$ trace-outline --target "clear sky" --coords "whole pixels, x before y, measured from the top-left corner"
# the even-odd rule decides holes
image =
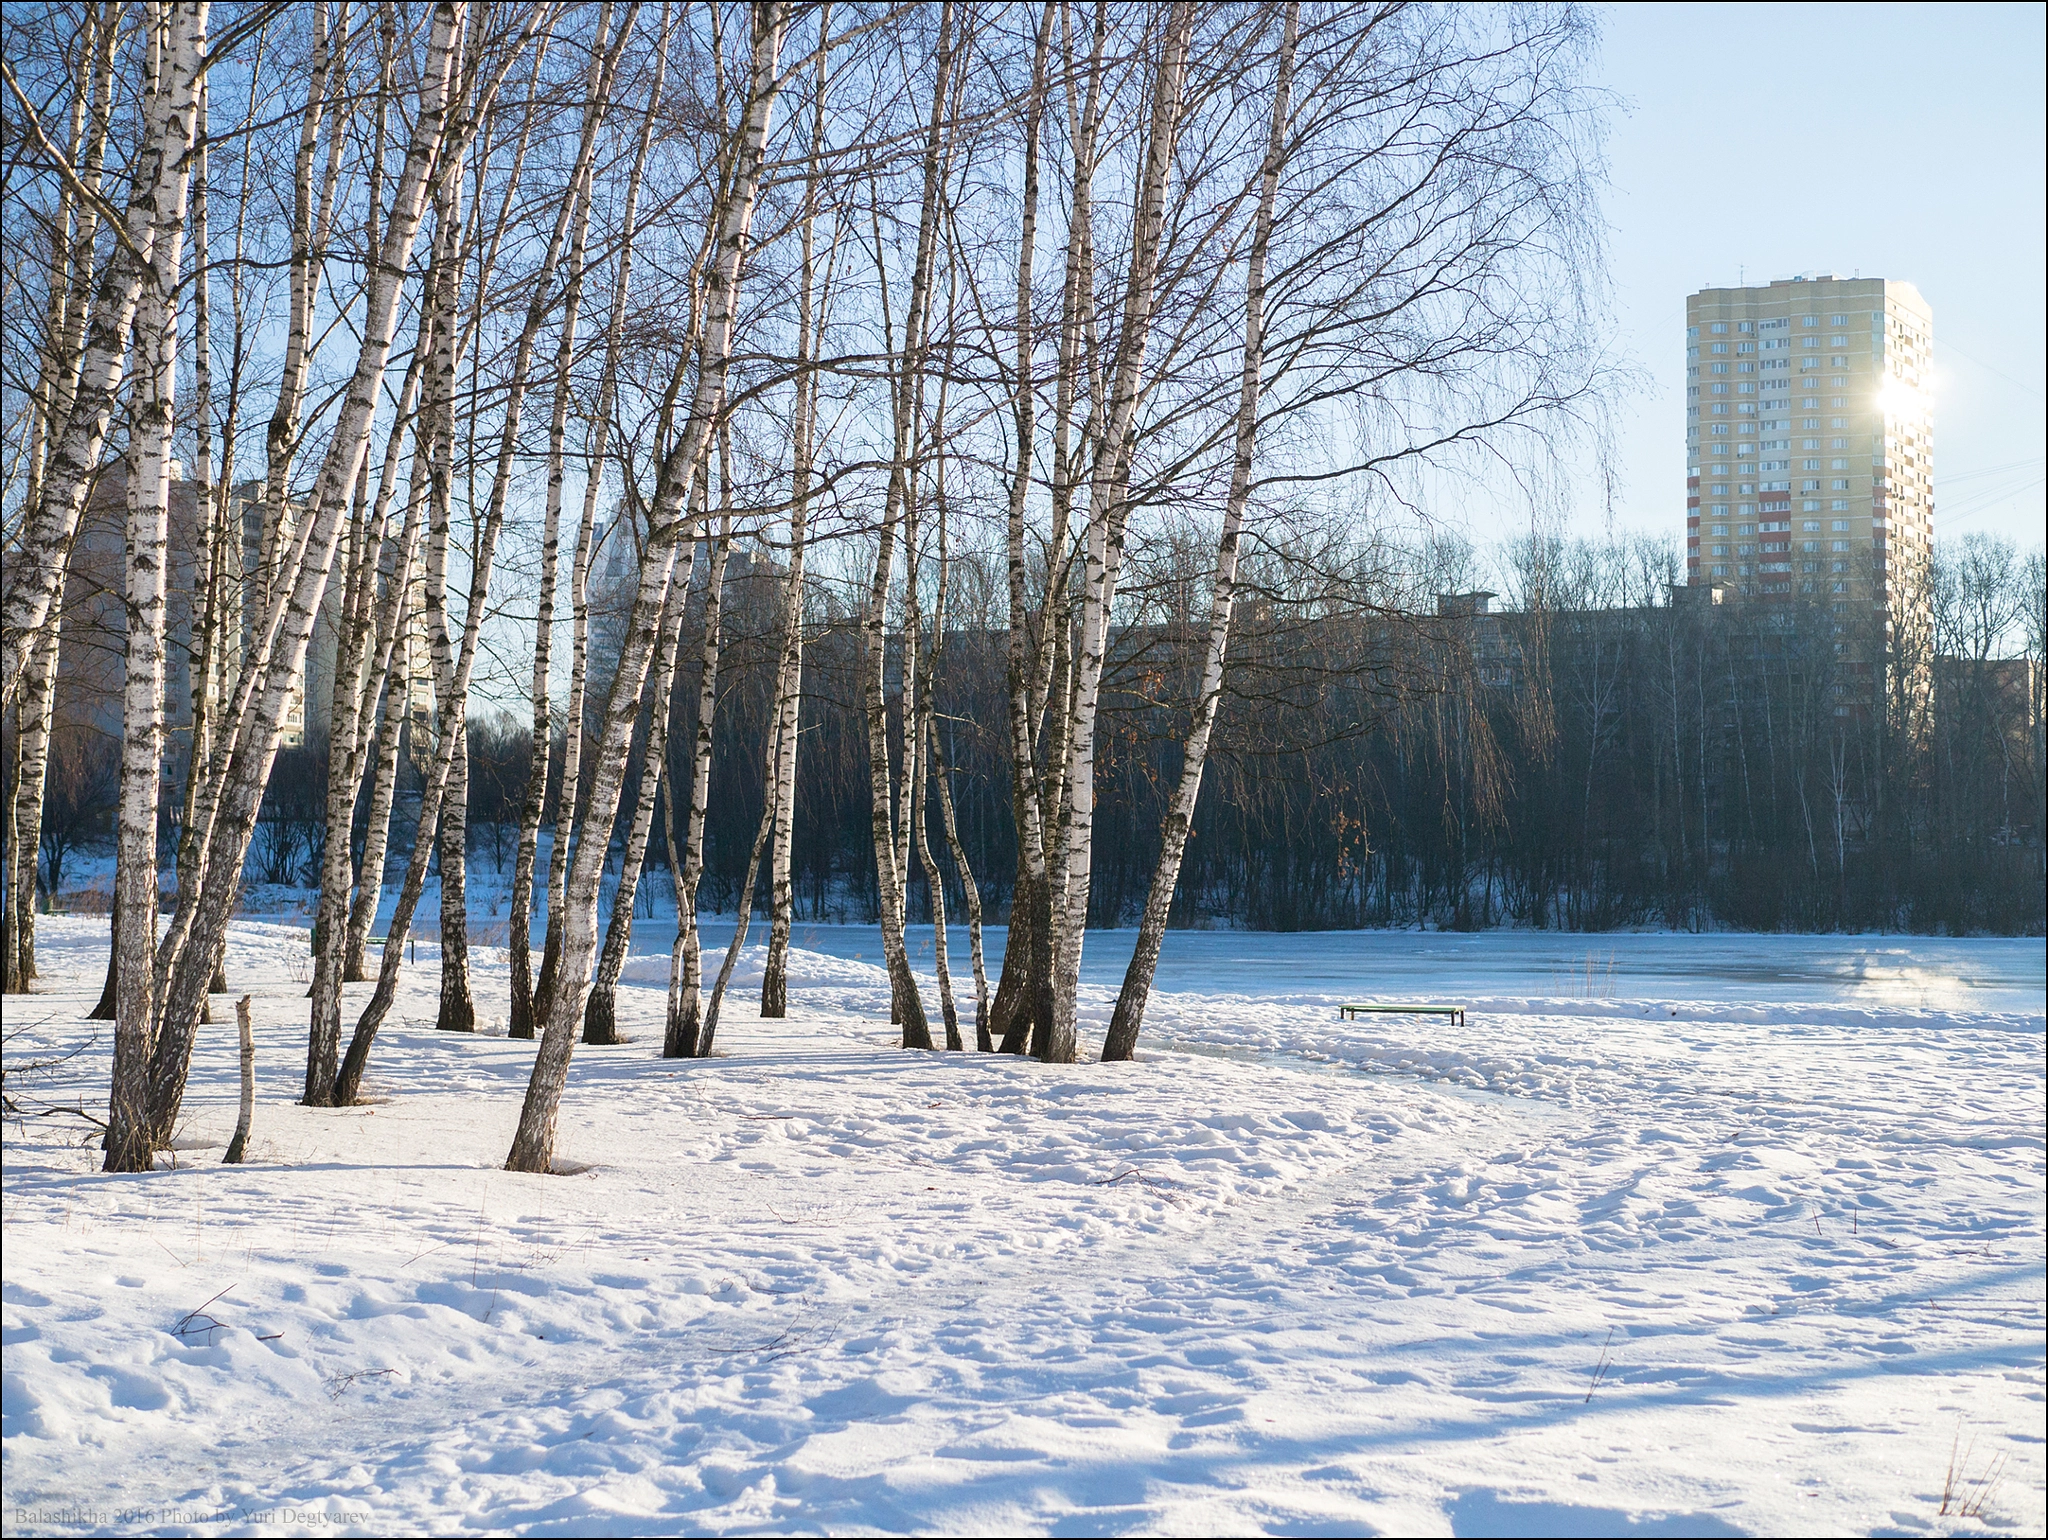
[[[1608,8],[1598,77],[1623,99],[1609,143],[1612,184],[1606,200],[1619,349],[1648,374],[1647,389],[1622,407],[1615,524],[1679,536],[1683,519],[1683,298],[1697,288],[1817,272],[1905,279],[1917,287],[1934,312],[1936,540],[1980,529],[2032,547],[2044,539],[2044,362],[2048,269],[2044,269],[2045,9],[2039,5],[1639,5]],[[1577,520],[1581,533],[1595,533],[1605,516],[1604,493],[1589,480]]]

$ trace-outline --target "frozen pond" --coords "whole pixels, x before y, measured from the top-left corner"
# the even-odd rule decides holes
[[[1940,938],[1887,935],[1830,935],[1502,932],[1270,932],[1178,930],[1166,936],[1154,987],[1160,991],[1239,994],[1422,995],[1487,997],[1648,998],[2041,1012],[2048,1008],[2048,949],[2040,938]],[[831,956],[881,962],[879,926],[797,924],[794,943]],[[1118,987],[1136,939],[1133,930],[1089,931],[1084,952],[1084,981],[1105,989]],[[634,952],[665,950],[675,933],[666,916],[636,924]],[[932,927],[911,926],[910,946],[920,971],[931,970]],[[969,975],[966,928],[949,926],[949,948],[957,978]],[[733,931],[730,917],[710,917],[702,925],[707,950],[725,947]],[[991,981],[999,969],[1006,930],[989,926],[984,935]],[[756,919],[748,943],[765,940],[765,927]]]

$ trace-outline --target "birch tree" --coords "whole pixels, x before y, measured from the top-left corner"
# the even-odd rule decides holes
[[[148,1170],[154,1156],[148,1126],[148,1071],[153,1023],[153,953],[158,905],[158,820],[163,742],[171,464],[177,357],[177,300],[190,179],[189,152],[203,131],[197,115],[199,78],[205,63],[207,0],[178,0],[149,14],[147,109],[164,127],[152,137],[175,167],[162,200],[153,208],[148,238],[149,257],[135,315],[136,368],[132,387],[126,554],[126,638],[116,906],[118,921],[115,1046],[105,1166],[108,1171]]]
[[[159,1145],[168,1138],[182,1100],[192,1040],[207,987],[221,957],[241,870],[280,737],[286,706],[305,657],[346,508],[368,446],[379,391],[392,344],[404,277],[446,125],[455,40],[467,12],[460,0],[436,0],[404,166],[370,278],[356,363],[304,516],[294,532],[287,568],[294,581],[273,598],[262,621],[261,671],[237,687],[248,707],[238,706],[218,790],[205,811],[206,832],[196,894],[182,894],[171,938],[179,944],[157,967],[167,974],[149,1072],[149,1139]]]
[[[1224,666],[1230,633],[1242,526],[1251,488],[1262,380],[1265,271],[1290,114],[1295,53],[1299,34],[1299,2],[1289,0],[1285,13],[1253,231],[1246,264],[1243,343],[1229,491],[1215,561],[1207,644],[1193,722],[1183,748],[1182,769],[1162,831],[1162,844],[1134,948],[1101,1053],[1104,1061],[1132,1059],[1155,969],[1202,780],[1209,743],[1222,697]]]
[[[721,412],[730,357],[734,299],[758,194],[778,79],[778,59],[787,16],[780,0],[756,0],[751,9],[751,66],[729,195],[720,214],[716,258],[706,276],[703,337],[695,392],[686,428],[663,462],[643,550],[639,583],[605,714],[604,736],[594,769],[586,815],[589,827],[608,831],[615,816],[638,705],[679,544],[693,537],[684,513],[709,433]],[[551,1168],[557,1115],[596,951],[595,910],[608,840],[582,842],[567,887],[558,978],[507,1168],[542,1174]]]

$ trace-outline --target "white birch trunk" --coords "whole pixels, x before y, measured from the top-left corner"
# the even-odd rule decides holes
[[[714,265],[707,276],[704,335],[694,402],[686,430],[664,463],[653,506],[635,603],[607,707],[604,734],[590,786],[586,819],[593,830],[608,831],[616,810],[640,693],[680,542],[692,537],[684,512],[708,430],[723,407],[736,289],[753,216],[777,84],[777,65],[786,12],[781,0],[754,0],[751,83]],[[601,837],[580,844],[566,890],[560,969],[507,1169],[544,1174],[552,1165],[557,1114],[580,1021],[596,946],[595,912],[607,841]]]
[[[528,779],[516,849],[508,935],[511,978],[508,1036],[531,1039],[536,1033],[531,954],[532,901],[539,826],[544,815],[552,737],[550,678],[559,553],[559,532],[566,471],[566,436],[576,332],[586,268],[587,236],[592,202],[587,185],[577,194],[575,220],[568,260],[570,278],[553,369],[554,392],[547,451],[548,476],[543,531],[541,578],[532,681],[533,721]],[[619,266],[606,342],[606,363],[598,397],[589,476],[594,487],[604,461],[616,376],[616,353],[622,331],[631,270],[632,237],[643,173],[666,67],[667,33],[664,29],[653,87],[624,201]],[[606,82],[593,51],[585,137],[592,133]],[[600,12],[600,39],[610,24],[609,2]],[[553,916],[553,850],[550,860],[550,923]]]
[[[0,574],[0,709],[13,705],[30,649],[48,619],[91,479],[96,475],[126,367],[130,333],[152,257],[151,247],[161,211],[177,203],[182,214],[191,121],[173,112],[168,92],[149,93],[119,238],[94,293],[73,387],[53,415],[61,421],[45,461],[38,500],[27,510],[14,547]],[[79,307],[78,320],[85,322],[87,307]]]
[[[1193,16],[1192,6],[1177,2],[1168,14],[1161,62],[1155,80],[1114,379],[1090,482],[1080,633],[1068,733],[1062,849],[1065,884],[1054,911],[1053,1018],[1044,1056],[1051,1062],[1072,1062],[1076,1055],[1077,988],[1090,889],[1094,800],[1094,735],[1101,677],[1128,512],[1129,443],[1154,302],[1165,199],[1179,127],[1183,77]]]
[[[1182,771],[1163,826],[1161,848],[1135,946],[1101,1051],[1104,1062],[1133,1058],[1200,789],[1209,743],[1220,703],[1232,619],[1242,523],[1250,493],[1262,383],[1265,270],[1289,117],[1299,19],[1299,0],[1291,0],[1286,11],[1258,203],[1246,272],[1245,333],[1234,435],[1232,475],[1216,557],[1208,639],[1194,719],[1184,744]]]
[[[264,616],[261,678],[242,680],[218,794],[203,811],[206,836],[196,896],[181,895],[180,920],[187,932],[158,966],[169,969],[150,1070],[150,1130],[153,1140],[167,1137],[182,1101],[191,1045],[207,983],[221,959],[242,865],[280,738],[285,712],[312,634],[347,502],[367,448],[394,333],[405,270],[424,210],[428,180],[444,139],[454,38],[466,11],[460,0],[437,0],[407,155],[371,278],[357,361],[287,569],[294,579]]]
[[[169,503],[178,335],[176,304],[189,184],[186,154],[197,133],[196,90],[205,50],[206,0],[151,7],[152,97],[167,126],[160,144],[180,168],[166,196],[153,210],[150,263],[136,312],[136,367],[131,405],[126,573],[126,642],[118,845],[115,1051],[105,1167],[109,1171],[147,1170],[153,1162],[146,1078],[151,1045],[158,873],[158,822],[163,742]]]
[[[818,56],[803,216],[797,323],[797,370],[793,393],[791,505],[789,532],[790,565],[785,584],[781,659],[777,675],[774,728],[778,747],[769,790],[774,809],[770,867],[770,929],[762,983],[760,1014],[765,1019],[783,1019],[787,1011],[787,955],[793,915],[793,816],[801,713],[805,556],[818,386],[812,367],[821,344],[823,303],[814,280],[815,232],[820,166],[826,133],[830,5],[820,7]]]
[[[690,805],[685,830],[683,863],[677,889],[678,930],[672,953],[663,1057],[690,1057],[696,1054],[701,1028],[701,952],[697,927],[697,897],[702,874],[718,675],[722,640],[722,587],[730,534],[729,511],[717,536],[707,539],[710,548],[697,707],[694,730]]]

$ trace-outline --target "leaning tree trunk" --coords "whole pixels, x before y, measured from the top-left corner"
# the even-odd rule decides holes
[[[590,1045],[613,1046],[623,1042],[617,1031],[615,1017],[616,988],[629,950],[637,889],[653,827],[666,759],[671,694],[691,582],[692,564],[687,555],[679,560],[680,573],[672,580],[658,641],[645,708],[647,723],[640,778],[602,955],[586,1008],[583,1041]]]
[[[154,254],[151,248],[164,213],[175,207],[182,230],[192,128],[191,80],[145,93],[141,129],[124,219],[94,297],[70,398],[44,464],[37,504],[27,509],[0,582],[0,709],[13,704],[34,638],[43,630],[59,589],[88,488],[96,474],[127,364],[130,334]],[[185,0],[170,10],[172,40],[162,51],[170,59],[183,55],[185,42],[203,39],[206,6]],[[40,136],[33,117],[23,121]],[[69,376],[68,359],[58,365]]]
[[[422,499],[409,496],[402,554],[380,603],[376,585],[384,553],[384,531],[402,445],[408,433],[428,345],[415,352],[392,424],[375,498],[360,521],[348,576],[343,634],[337,644],[329,714],[329,772],[324,853],[314,935],[314,957],[306,1076],[302,1095],[306,1105],[326,1105],[337,1067],[342,1013],[342,987],[350,946],[350,888],[356,877],[351,850],[355,806],[366,760],[374,749],[371,728],[377,707],[377,681],[388,668],[405,589],[403,578],[417,544]],[[415,433],[415,488],[422,484],[428,452],[423,437]],[[430,338],[435,305],[423,307],[422,339]],[[375,863],[382,868],[382,830],[377,830]],[[380,884],[369,882],[372,910]]]
[[[533,721],[528,778],[515,857],[508,940],[511,977],[508,1036],[528,1040],[536,1035],[536,1006],[531,954],[532,906],[539,826],[544,815],[553,733],[549,690],[560,539],[560,518],[566,478],[566,436],[578,319],[581,307],[591,206],[586,172],[572,193],[575,215],[568,259],[569,280],[553,369],[554,390],[547,449],[548,474],[543,531],[539,603],[532,679]],[[594,486],[603,464],[616,376],[616,356],[630,276],[633,228],[643,169],[666,62],[666,46],[658,52],[655,81],[625,199],[619,266],[598,401],[588,484]],[[586,103],[586,142],[608,101],[609,74],[599,64],[600,49],[593,49]],[[549,926],[555,922],[554,854],[551,850]],[[598,22],[600,41],[609,22],[608,5]],[[580,732],[580,722],[569,722],[572,737]]]
[[[1287,9],[1253,238],[1247,262],[1245,328],[1231,482],[1217,553],[1208,644],[1194,720],[1184,744],[1182,772],[1163,827],[1162,842],[1138,937],[1101,1051],[1103,1061],[1129,1060],[1134,1054],[1199,793],[1209,743],[1221,698],[1225,658],[1230,634],[1242,522],[1250,492],[1263,366],[1264,269],[1271,234],[1289,110],[1300,1],[1292,0]]]
[[[772,802],[764,809],[750,853],[736,910],[735,928],[704,1013],[703,1026],[693,1056],[704,1059],[712,1056],[723,999],[749,929],[761,859],[773,826],[774,809]]]
[[[615,815],[638,704],[679,543],[694,537],[685,510],[711,427],[722,411],[730,356],[733,304],[761,177],[766,139],[777,86],[777,63],[786,14],[780,0],[757,0],[753,7],[751,84],[718,237],[717,256],[705,284],[704,327],[694,396],[686,429],[663,462],[643,552],[639,585],[607,707],[603,745],[594,765],[587,816],[593,829],[609,829]],[[551,1170],[559,1106],[580,1021],[596,941],[595,910],[605,851],[600,840],[580,845],[567,889],[558,980],[507,1165],[507,1169],[540,1174]]]
[[[990,1003],[984,956],[982,903],[978,885],[959,834],[950,788],[948,766],[940,745],[941,741],[935,721],[932,725],[931,751],[933,759],[931,772],[948,844],[962,887],[967,911],[971,961],[976,993],[975,1021],[978,1051],[993,1051],[994,1043],[990,1025]]]
[[[182,1102],[193,1038],[207,985],[221,962],[242,866],[280,739],[287,705],[306,655],[338,538],[340,518],[368,446],[397,320],[403,277],[424,208],[429,171],[439,152],[447,116],[450,67],[464,8],[454,0],[437,0],[412,132],[377,267],[371,275],[357,358],[304,519],[294,538],[290,587],[280,592],[259,625],[260,678],[242,680],[219,784],[202,802],[206,837],[195,894],[180,894],[179,914],[157,967],[168,975],[150,1069],[151,1137],[166,1139]]]

